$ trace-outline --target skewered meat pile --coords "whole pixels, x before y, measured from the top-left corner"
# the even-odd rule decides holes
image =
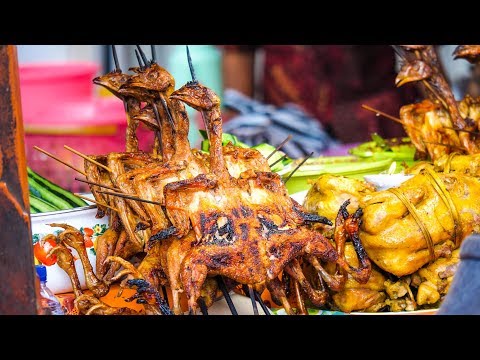
[[[432,45],[401,45],[395,47],[397,52],[401,57],[404,63],[396,79],[396,85],[401,86],[407,83],[415,82],[421,86],[428,98],[419,103],[402,106],[400,110],[400,117],[405,130],[411,139],[417,150],[418,157],[424,159],[428,157],[432,160],[436,160],[443,155],[455,152],[466,154],[476,154],[480,152],[480,104],[480,98],[475,99],[467,95],[463,100],[457,102],[444,76],[436,53]],[[473,63],[478,62],[480,58],[480,45],[460,45],[454,52],[455,58],[463,58]]]
[[[191,67],[193,80],[174,92],[175,83],[173,77],[153,60],[149,63],[142,52],[143,61],[138,68],[133,68],[134,75],[123,74],[116,60],[116,70],[93,81],[111,91],[124,102],[127,115],[126,152],[89,156],[84,165],[92,193],[99,204],[97,216],[110,216],[110,228],[97,241],[97,273],[89,287],[105,290],[113,282],[123,279],[120,286],[137,287],[136,300],[144,304],[148,313],[169,313],[160,294],[164,286],[171,287],[173,298],[173,312],[181,315],[180,293],[186,294],[189,312],[195,313],[198,307],[209,306],[216,300],[218,289],[223,289],[225,277],[233,285],[244,285],[252,293],[268,288],[274,300],[291,314],[305,307],[304,297],[317,306],[323,306],[330,297],[324,285],[336,291],[343,289],[347,274],[359,283],[366,283],[370,277],[371,265],[358,236],[362,213],[358,206],[347,210],[348,201],[338,205],[339,211],[332,213],[335,223],[333,239],[328,239],[318,231],[311,228],[312,224],[333,225],[327,217],[309,213],[290,197],[280,177],[271,171],[266,159],[256,150],[222,145],[222,123],[219,98],[214,92],[196,81]],[[191,149],[188,140],[189,122],[184,103],[202,112],[210,145],[210,154]],[[126,310],[111,309],[96,298],[102,295],[91,289],[95,298],[80,295],[76,300],[81,313],[131,313]],[[135,133],[140,122],[155,132],[156,140],[151,153],[140,151]],[[353,251],[357,254],[354,266],[347,261],[344,252],[347,241],[351,241]],[[314,267],[318,285],[307,279],[303,271],[306,266]],[[296,288],[295,310],[291,305],[292,295],[286,290],[285,279]],[[75,284],[75,276],[66,258],[64,268]],[[129,260],[136,255],[140,263],[136,268]],[[331,274],[323,268],[328,265],[334,269]]]

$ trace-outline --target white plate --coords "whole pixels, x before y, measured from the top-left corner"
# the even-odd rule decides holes
[[[303,190],[305,191],[298,192],[291,195],[290,195],[292,199],[293,199],[299,203],[299,204],[303,205],[303,203],[307,194],[309,190]]]
[[[365,175],[364,177],[365,181],[375,186],[376,190],[379,191],[386,190],[393,187],[397,187],[401,185],[405,181],[413,177],[415,175],[407,175],[398,173],[400,174],[385,174]]]
[[[231,292],[230,296],[235,307],[237,311],[238,315],[254,315],[252,303],[250,298],[233,292]],[[224,298],[222,298],[214,303],[208,310],[208,315],[231,315],[231,312]],[[257,307],[259,315],[266,315],[258,302],[257,301]]]

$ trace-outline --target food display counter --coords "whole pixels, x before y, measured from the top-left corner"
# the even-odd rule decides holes
[[[3,231],[0,248],[6,260],[0,264],[4,295],[0,300],[0,314],[37,314],[34,264],[45,264],[51,286],[69,314],[98,315],[264,314],[269,315],[396,313],[432,314],[438,309],[450,286],[459,262],[459,248],[464,237],[478,231],[479,205],[472,199],[480,196],[477,126],[480,116],[477,99],[467,97],[457,103],[440,69],[432,45],[403,45],[394,48],[404,61],[396,80],[397,86],[419,81],[427,90],[428,99],[402,107],[398,118],[365,105],[364,109],[403,124],[408,138],[385,139],[373,133],[371,141],[350,146],[348,154],[290,159],[281,149],[284,143],[248,146],[230,134],[223,133],[220,100],[216,93],[196,79],[188,46],[185,59],[193,79],[185,84],[177,84],[169,72],[158,64],[153,50],[150,59],[138,45],[138,65],[129,73],[121,68],[113,45],[115,69],[92,80],[109,91],[123,104],[126,116],[124,151],[83,153],[65,143],[65,149],[82,159],[80,169],[45,148],[34,147],[51,161],[69,167],[77,173],[73,180],[88,186],[89,192],[72,194],[26,167],[17,66],[15,46],[0,46],[1,123],[0,166],[0,224]],[[186,105],[200,112],[205,126],[201,148],[193,148],[188,141],[189,121]],[[147,150],[141,150],[137,133],[139,127],[155,136],[154,144]],[[454,56],[475,62],[478,46],[460,46]]]

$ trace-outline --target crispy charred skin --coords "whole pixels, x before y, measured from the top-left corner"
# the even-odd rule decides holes
[[[163,241],[158,243],[153,246],[148,250],[147,254],[139,265],[137,270],[141,273],[143,278],[147,280],[153,287],[157,289],[168,284],[166,260],[166,250],[162,247],[168,246],[168,241]]]
[[[173,92],[175,85],[175,80],[168,71],[157,64],[153,63],[142,71],[138,71],[136,74],[131,76],[126,83],[125,87],[144,89],[148,91],[157,92],[165,92],[168,96]]]
[[[152,287],[146,280],[140,279],[132,279],[127,281],[127,285],[131,287],[136,287],[137,293],[124,301],[131,301],[136,299],[139,303],[138,298],[145,307],[148,303],[150,306],[154,305],[157,310],[158,308],[158,313],[164,315],[174,315],[166,302],[160,295],[157,290]],[[155,304],[151,304],[152,299]]]
[[[360,268],[355,268],[349,265],[350,269],[355,274],[352,274],[356,281],[362,284],[368,283],[367,282],[371,273],[371,263],[361,242],[359,237],[359,233],[361,222],[361,218],[363,214],[363,211],[360,207],[352,216],[348,216],[345,220],[345,228],[348,235],[352,242],[360,264]],[[344,249],[342,249],[341,254],[344,255]]]
[[[136,193],[142,198],[147,200],[164,203],[163,192],[163,188],[166,183],[181,180],[180,171],[186,168],[186,163],[174,163],[165,163],[165,164],[147,169],[135,175],[132,182]],[[148,214],[152,225],[152,234],[155,234],[167,228],[170,224],[170,223],[161,206],[153,204],[145,203],[143,206]]]
[[[245,148],[240,148],[229,144],[223,147],[223,153],[225,160],[226,166],[230,175],[235,178],[239,178],[243,172],[250,170],[266,172],[270,172],[270,168],[267,160],[260,152],[255,149]]]
[[[82,233],[73,227],[65,224],[56,224],[54,223],[49,226],[62,228],[65,230],[57,236],[60,241],[76,250],[82,263],[84,269],[86,284],[90,291],[98,298],[106,295],[109,290],[108,286],[96,277],[94,273],[87,254]]]
[[[137,286],[137,292],[129,298],[125,299],[126,303],[135,300],[137,303],[142,304],[147,315],[168,315],[172,314],[165,299],[161,298],[156,287],[152,285],[143,277],[142,273],[129,262],[118,256],[111,256],[106,259],[106,262],[113,264],[117,264],[124,267],[124,269],[118,272],[112,280],[112,282],[116,281],[126,276],[126,277],[120,284],[121,288],[126,286],[130,287]]]
[[[112,180],[115,186],[119,188],[121,192],[135,196],[137,195],[132,182],[133,176],[150,167],[157,166],[161,162],[151,157],[149,154],[142,152],[136,153],[110,153],[107,158],[108,167],[113,171]],[[133,200],[126,200],[126,201],[136,214],[142,221],[149,222],[150,220],[144,209],[144,204]]]
[[[457,46],[453,53],[454,58],[457,59],[464,59],[468,61],[473,64],[479,63],[480,59],[480,45],[460,45],[458,46]]]
[[[290,262],[296,271],[297,269],[292,261],[304,255],[313,255],[326,262],[338,262],[348,271],[352,271],[345,262],[340,261],[337,253],[330,243],[319,233],[302,226],[308,221],[321,219],[307,216],[299,204],[292,202],[278,174],[250,170],[242,173],[239,179],[232,178],[226,167],[221,143],[222,131],[218,97],[210,90],[194,82],[185,86],[173,93],[171,97],[185,102],[196,109],[203,112],[206,118],[210,143],[210,173],[192,179],[166,185],[164,192],[167,213],[179,237],[186,235],[190,229],[190,223],[196,235],[197,241],[184,261],[181,279],[189,301],[189,307],[194,310],[203,283],[208,275],[223,275],[240,283],[253,285],[273,281]],[[314,296],[313,289],[309,288],[298,272],[294,271],[304,290]],[[316,297],[317,304],[326,299],[324,295]]]
[[[109,279],[103,279],[109,268],[108,264],[105,263],[105,259],[109,256],[113,256],[115,250],[116,244],[119,238],[120,233],[115,230],[114,228],[110,227],[101,235],[97,238],[96,243],[96,276],[100,279],[108,280]]]
[[[132,251],[131,256],[138,252],[143,251],[143,247],[148,239],[150,232],[147,230],[138,230],[137,225],[142,221],[152,222],[150,218],[145,211],[145,205],[132,200],[128,200],[118,197],[112,197],[116,208],[120,210],[119,215],[122,221],[123,226],[127,232],[129,240],[134,244],[128,245]],[[135,172],[136,169],[144,169],[150,166],[154,166],[159,163],[158,160],[152,158],[149,154],[141,152],[135,153],[110,153],[108,156],[108,164],[113,173],[112,178],[114,184],[124,192],[133,195],[137,195],[132,183],[128,181],[130,172]]]

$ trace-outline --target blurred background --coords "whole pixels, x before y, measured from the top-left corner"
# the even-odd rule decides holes
[[[214,90],[221,98],[226,131],[234,134],[251,146],[265,141],[277,146],[289,133],[296,139],[283,149],[292,157],[301,157],[313,151],[316,155],[345,153],[347,148],[370,139],[370,135],[375,132],[385,137],[403,136],[404,132],[400,125],[360,109],[363,103],[397,116],[400,106],[422,99],[414,87],[395,88],[394,81],[399,65],[399,60],[390,46],[334,45],[286,45],[238,46],[191,45],[190,49],[197,77],[200,82]],[[73,191],[88,191],[78,182],[72,181],[76,173],[32,149],[36,145],[56,155],[82,169],[84,160],[62,148],[66,144],[86,154],[103,154],[113,151],[124,151],[126,120],[122,102],[104,89],[93,84],[91,79],[114,69],[111,45],[19,45],[18,49],[26,150],[29,165],[42,175]],[[456,45],[441,45],[436,48],[456,99],[462,98],[467,92],[473,96],[479,96],[478,81],[472,81],[479,73],[466,61],[454,61],[451,55]],[[177,89],[191,79],[184,45],[154,45],[158,63],[174,76]],[[134,45],[116,45],[121,68],[126,73],[130,67],[138,66]],[[200,115],[188,107],[191,124],[189,136],[192,146],[197,147],[202,139],[198,131],[203,125]],[[139,129],[139,138],[142,149],[149,150],[153,142],[153,134],[145,129]],[[140,45],[150,60],[151,45]]]

